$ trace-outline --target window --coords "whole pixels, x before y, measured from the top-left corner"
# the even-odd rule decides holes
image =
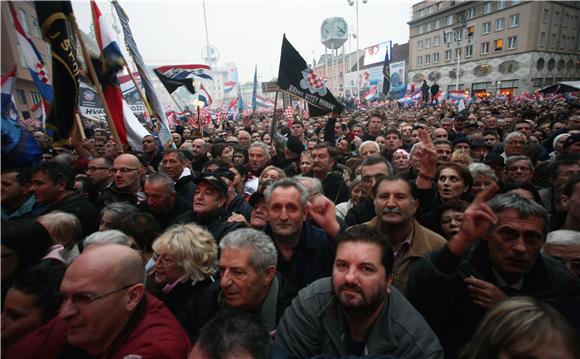
[[[503,9],[507,7],[507,1],[505,0],[501,0],[497,2],[497,10],[499,10]]]
[[[560,42],[560,48],[561,50],[564,49],[566,41],[567,41],[567,37],[564,35],[562,35],[562,38]]]
[[[424,15],[424,9],[420,9],[418,12],[418,17],[423,17]]]
[[[427,8],[427,14],[432,14],[433,12],[433,6],[431,6]]]
[[[495,22],[495,31],[500,31],[504,30],[505,25],[504,18],[497,18]]]
[[[20,89],[17,89],[15,90],[16,94],[17,102],[21,104],[22,105],[26,105],[27,103],[26,96],[24,91]]]
[[[574,36],[572,36],[569,42],[569,50],[573,51],[574,47],[576,41],[574,40],[576,40]]]
[[[481,43],[481,55],[484,55],[489,53],[489,42],[483,42],[485,43]]]
[[[431,64],[431,55],[425,55],[425,65],[427,65]]]
[[[473,56],[473,45],[469,45],[465,47],[465,57],[468,58],[469,58]]]
[[[569,25],[570,18],[569,14],[565,14],[564,17],[563,23],[563,27],[568,27]]]
[[[492,12],[492,2],[485,2],[483,6],[483,14],[488,14]]]
[[[475,29],[475,26],[474,25],[467,27],[467,37],[469,38],[473,37]]]
[[[520,0],[512,0],[512,6],[516,5],[520,3]]]
[[[451,59],[451,50],[446,50],[445,53],[445,61],[450,61]]]
[[[557,40],[557,36],[554,32],[552,35],[552,37],[550,43],[550,47],[553,48],[555,48]]]
[[[435,11],[439,11],[441,8],[441,3],[437,3],[435,6]]]
[[[535,78],[531,80],[533,81],[533,86],[536,87],[541,87],[542,85],[543,79],[541,78]]]
[[[490,22],[486,22],[482,24],[482,35],[489,34],[491,30],[491,24]]]
[[[578,20],[578,16],[574,16],[574,18],[572,20],[572,28],[575,29],[577,28]]]
[[[498,39],[494,41],[494,51],[501,51],[503,48],[503,39]]]
[[[463,29],[459,29],[461,30],[456,30],[454,33],[454,37],[455,41],[461,41],[463,38]]]
[[[424,41],[420,40],[418,41],[417,42],[417,49],[420,50],[423,48],[423,42]]]
[[[434,53],[433,56],[433,64],[435,64],[439,62],[439,53]]]
[[[33,104],[37,104],[41,102],[42,100],[42,98],[39,92],[37,91],[33,91],[29,92],[31,93],[32,102]]]
[[[540,35],[539,39],[539,43],[538,46],[540,47],[544,47],[545,45],[546,38],[546,34],[545,32],[541,32]]]
[[[448,17],[447,15],[446,21],[446,25],[453,25],[454,21],[454,17],[453,15],[449,15]]]
[[[439,29],[441,26],[441,19],[437,19],[434,23],[434,29]]]
[[[556,11],[554,15],[553,21],[553,25],[555,26],[559,25],[559,21],[560,13]]]
[[[440,35],[439,37],[438,35],[433,37],[433,47],[439,46],[440,44]]]
[[[452,37],[453,33],[451,32],[447,33],[445,33],[445,35],[444,42],[446,43],[450,43],[452,41]]]
[[[417,66],[422,66],[423,62],[423,60],[422,62],[423,58],[422,56],[418,56],[416,62],[417,60]]]
[[[426,30],[424,31],[428,31],[427,32],[432,30],[432,23],[430,22],[425,25],[426,26]]]
[[[517,36],[511,36],[513,37],[508,37],[507,42],[507,48],[508,50],[515,49],[517,46]]]
[[[544,9],[543,11],[542,22],[543,24],[547,24],[549,20],[549,9]]]
[[[38,21],[35,17],[31,17],[32,21],[32,26],[34,34],[37,38],[42,38],[41,32],[39,26]]]
[[[420,25],[417,29],[418,34],[422,34],[424,32],[423,27],[423,25]]]
[[[519,26],[519,14],[509,15],[509,27],[511,28]]]
[[[424,48],[428,48],[431,47],[431,38],[428,38],[424,40]]]
[[[21,24],[24,30],[27,35],[30,35],[28,19],[28,17],[26,13],[23,9],[18,9],[18,16]]]
[[[460,48],[456,48],[455,51],[455,56],[454,58],[456,59],[461,58],[462,54],[462,49]]]
[[[467,10],[466,15],[467,13],[467,19],[473,19],[475,16],[475,9],[476,8],[472,7],[468,9]]]

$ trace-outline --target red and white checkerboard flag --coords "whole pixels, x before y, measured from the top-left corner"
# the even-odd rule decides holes
[[[292,120],[293,118],[293,110],[291,106],[288,106],[284,111],[284,115],[287,120]]]
[[[217,117],[218,121],[225,121],[227,119],[227,115],[228,115],[227,111],[222,111],[220,112],[219,112]]]

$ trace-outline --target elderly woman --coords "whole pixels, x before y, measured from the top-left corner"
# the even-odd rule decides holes
[[[155,283],[161,287],[160,297],[179,321],[183,322],[186,315],[187,308],[204,290],[210,284],[214,281],[213,277],[217,269],[217,247],[216,242],[211,233],[196,224],[174,225],[168,229],[155,240],[153,247],[155,264],[154,279]]]
[[[457,164],[451,163],[451,164],[440,166],[437,171],[435,179],[437,186],[438,198],[442,204],[447,201],[464,199],[465,200],[469,200],[469,194],[473,181],[471,174],[466,168]]]
[[[229,166],[233,165],[233,161],[234,149],[230,144],[222,143],[217,143],[212,146],[211,154],[212,158],[220,160],[224,162]]]
[[[350,192],[350,199],[346,202],[341,203],[336,206],[336,216],[341,219],[344,220],[349,210],[354,206],[359,204],[361,197],[365,196],[365,192],[366,188],[362,182],[361,176],[356,176],[349,186]],[[366,194],[367,198],[370,194]]]
[[[471,163],[468,167],[473,179],[473,184],[470,191],[472,196],[474,197],[480,192],[484,190],[495,183],[495,184],[499,185],[499,180],[495,172],[492,168],[485,164],[481,163]]]
[[[392,163],[394,172],[397,173],[404,171],[409,169],[411,165],[410,162],[410,155],[408,152],[403,149],[397,149],[393,154],[392,159]]]
[[[270,165],[265,168],[261,173],[259,179],[259,183],[258,192],[263,192],[267,186],[278,180],[286,177],[285,172],[281,169],[275,166]]]

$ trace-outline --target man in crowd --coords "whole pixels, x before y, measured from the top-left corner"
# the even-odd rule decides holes
[[[394,254],[393,277],[393,286],[404,294],[406,293],[409,274],[413,266],[429,252],[441,249],[447,242],[443,237],[419,224],[414,218],[415,213],[419,205],[418,201],[414,197],[411,185],[404,179],[395,175],[379,177],[373,188],[374,208],[375,217],[361,226],[372,227],[385,234]]]
[[[159,165],[162,160],[162,154],[159,148],[159,144],[158,139],[151,135],[148,135],[143,138],[143,157],[146,163],[148,171],[154,173],[158,171]]]
[[[377,136],[378,136],[382,133],[383,123],[383,118],[381,114],[377,112],[378,113],[373,113],[370,117],[366,133],[361,139],[364,141],[375,141]]]
[[[46,212],[47,205],[37,204],[33,191],[30,190],[30,174],[25,169],[8,169],[2,171],[1,180],[1,215],[2,221],[19,218],[35,218]]]
[[[480,193],[465,212],[459,233],[443,248],[426,256],[412,268],[408,289],[408,297],[429,323],[440,339],[447,356],[454,357],[472,336],[477,325],[487,310],[509,296],[522,295],[548,302],[578,325],[578,318],[569,317],[580,307],[580,282],[558,262],[540,254],[545,238],[548,223],[545,209],[536,203],[512,193],[493,196],[498,187],[492,186]]]
[[[163,231],[171,225],[175,218],[182,214],[191,210],[192,200],[186,200],[177,193],[172,179],[164,174],[158,173],[147,176],[144,186],[144,192],[147,198],[144,204],[140,206],[143,210],[152,214],[159,224],[161,231]]]
[[[103,194],[98,200],[98,206],[103,207],[108,203],[121,201],[136,205],[145,201],[146,197],[142,190],[141,180],[145,173],[145,169],[142,164],[136,156],[131,154],[122,154],[116,158],[111,169],[114,181],[113,185],[106,188]]]
[[[437,157],[437,164],[440,165],[446,165],[450,163],[451,161],[452,149],[452,145],[450,141],[446,140],[437,140],[432,143],[435,145]]]
[[[192,148],[191,152],[193,156],[192,164],[192,168],[191,168],[194,172],[198,173],[202,172],[202,171],[206,164],[208,160],[207,154],[208,150],[206,144],[206,142],[202,139],[195,139],[192,143]]]
[[[86,173],[89,178],[91,178],[97,196],[102,195],[106,189],[112,185],[114,181],[113,178],[113,174],[111,170],[114,161],[106,157],[99,157],[89,161]]]
[[[144,358],[162,357],[184,358],[192,347],[186,334],[174,317],[164,304],[150,294],[146,294],[144,283],[145,273],[142,259],[136,251],[126,246],[111,244],[106,245],[91,245],[67,268],[60,288],[64,301],[57,317],[44,326],[25,337],[6,352],[6,357],[19,358],[41,357],[46,358]]]
[[[421,316],[398,290],[390,286],[392,275],[393,253],[384,236],[374,229],[365,227],[347,232],[339,238],[331,278],[323,278],[313,283],[301,292],[286,311],[278,327],[275,339],[275,343],[283,352],[301,357],[310,357],[321,354],[333,357],[380,355],[389,355],[400,357],[443,358],[443,354],[438,339]]]
[[[568,180],[562,187],[561,205],[562,209],[565,213],[564,223],[562,224],[561,229],[580,231],[580,175],[576,175]]]
[[[534,174],[534,167],[531,160],[525,156],[511,156],[507,158],[507,163],[506,180],[514,182],[530,182]]]
[[[360,156],[363,160],[369,157],[376,157],[381,156],[381,153],[380,148],[377,142],[369,140],[362,143],[359,147],[358,152]]]
[[[264,168],[269,165],[270,161],[270,151],[269,146],[261,142],[255,142],[250,146],[248,151],[249,159],[248,168],[249,170],[246,183],[244,189],[245,193],[250,195],[257,191],[259,182],[259,176]]]
[[[322,183],[325,195],[332,201],[335,203],[341,203],[347,201],[350,196],[348,188],[341,175],[332,172],[334,166],[336,162],[334,150],[326,143],[318,143],[312,151],[312,160],[313,164],[312,169],[314,176],[319,179]]]
[[[72,170],[66,166],[52,162],[46,162],[39,165],[32,170],[31,183],[30,190],[34,192],[36,202],[47,206],[46,212],[55,211],[60,211],[73,214],[78,218],[82,225],[82,231],[83,237],[88,235],[96,231],[98,227],[98,214],[96,208],[81,194],[74,193],[74,180]]]
[[[175,184],[175,190],[179,196],[188,201],[191,201],[195,192],[195,185],[193,182],[193,177],[190,169],[186,167],[186,158],[183,150],[177,150],[171,149],[165,151],[163,154],[162,166],[163,172],[173,180]]]
[[[227,192],[227,186],[222,179],[215,174],[209,173],[201,176],[195,179],[196,186],[196,191],[193,200],[193,209],[184,213],[176,218],[174,223],[194,223],[207,228],[218,244],[226,234],[244,226],[238,222],[228,222],[227,220],[231,214],[227,211],[225,207]]]

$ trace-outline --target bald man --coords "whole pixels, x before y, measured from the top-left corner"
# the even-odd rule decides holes
[[[6,357],[35,358],[164,358],[184,358],[192,346],[186,334],[172,314],[162,302],[145,292],[143,263],[138,253],[127,246],[108,244],[89,246],[66,270],[61,286],[61,292],[64,300],[58,316],[44,326],[28,335],[7,350]]]
[[[112,186],[109,186],[99,198],[97,202],[98,207],[102,208],[107,204],[113,202],[127,202],[134,205],[138,205],[147,199],[142,189],[142,178],[146,172],[145,168],[136,156],[131,154],[121,154],[115,158],[111,172],[114,181]]]

